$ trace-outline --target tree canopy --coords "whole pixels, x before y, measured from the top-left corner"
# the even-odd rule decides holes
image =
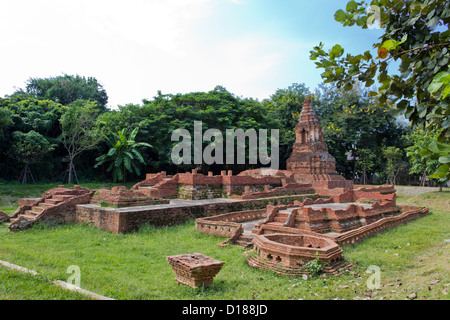
[[[11,149],[20,149],[13,146],[13,135],[28,134],[32,131],[40,135],[40,141],[46,140],[53,148],[28,165],[39,180],[61,181],[63,175],[71,172],[73,177],[75,165],[80,180],[99,179],[121,180],[130,179],[142,179],[144,173],[164,170],[171,173],[182,172],[199,167],[203,172],[210,171],[232,170],[236,174],[243,170],[267,166],[261,160],[250,164],[249,139],[245,139],[245,164],[237,163],[239,152],[234,152],[234,164],[220,164],[202,160],[201,164],[195,161],[195,154],[191,152],[191,162],[175,165],[172,160],[172,150],[179,142],[171,140],[172,133],[178,129],[184,129],[193,134],[195,122],[201,122],[203,134],[209,129],[216,129],[223,133],[230,129],[254,130],[265,129],[270,134],[270,128],[279,130],[280,143],[279,158],[280,169],[285,169],[285,160],[290,156],[295,137],[295,129],[304,99],[310,97],[321,121],[330,153],[336,158],[337,171],[358,183],[384,183],[386,179],[404,182],[409,169],[403,165],[409,161],[412,166],[412,159],[406,157],[405,149],[415,143],[409,137],[410,127],[396,118],[391,100],[381,104],[362,85],[354,86],[349,92],[330,85],[322,85],[312,91],[303,84],[295,83],[287,88],[276,90],[270,98],[262,101],[237,96],[220,85],[209,91],[180,94],[163,94],[159,92],[151,99],[144,100],[139,104],[128,104],[120,106],[116,109],[103,111],[96,99],[77,99],[66,104],[59,103],[60,98],[46,99],[22,91],[0,99],[0,156],[6,161],[0,161],[0,179],[16,179],[24,172],[23,163],[14,160]],[[127,142],[134,141],[122,160],[115,159],[115,147],[120,138],[120,131]],[[111,135],[111,131],[117,134],[112,146],[102,142],[101,137]],[[388,148],[401,150],[400,156],[388,162]],[[205,150],[216,142],[214,136],[211,141],[203,140],[201,148]],[[139,129],[130,141],[124,132],[130,133],[138,127]],[[112,166],[110,171],[107,165],[94,165],[103,159]],[[234,137],[236,151],[240,140]],[[139,148],[140,144],[153,146],[151,148]],[[225,148],[221,159],[228,159]],[[438,155],[440,160],[447,161],[445,155]],[[412,173],[417,180],[420,174]]]
[[[379,90],[369,93],[377,97],[380,105],[390,101],[396,104],[398,111],[406,116],[412,124],[434,130],[442,129],[441,139],[449,141],[450,137],[450,78],[449,71],[450,51],[450,32],[448,28],[450,21],[450,2],[445,0],[405,1],[374,0],[369,3],[363,2],[349,1],[345,9],[338,10],[335,15],[335,20],[346,26],[358,26],[365,29],[375,26],[381,28],[384,32],[378,43],[372,44],[377,53],[372,53],[370,49],[357,55],[349,54],[344,55],[344,49],[337,43],[327,52],[322,42],[311,51],[311,59],[315,61],[318,68],[324,68],[322,75],[326,83],[334,82],[339,87],[351,90],[357,81],[363,83],[368,87],[372,86],[377,80],[380,84]],[[394,61],[399,63],[397,72],[390,72],[389,64]]]
[[[100,83],[93,77],[89,77],[87,78],[76,75],[76,76],[64,74],[63,76],[60,76],[48,78],[30,78],[27,82],[25,92],[36,98],[41,99],[53,100],[64,105],[68,105],[79,99],[86,100],[96,100],[101,111],[106,111],[106,106],[108,101],[108,97],[106,91]]]

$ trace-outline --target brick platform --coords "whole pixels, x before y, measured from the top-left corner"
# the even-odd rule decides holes
[[[213,279],[220,270],[225,262],[219,261],[215,259],[199,253],[192,254],[186,254],[171,256],[167,256],[166,259],[169,263],[175,272],[176,276],[175,278],[177,282],[187,285],[193,288],[196,288],[202,286],[206,287],[213,286]]]
[[[126,187],[121,186],[117,187],[113,187],[111,190],[107,189],[100,189],[95,192],[90,202],[92,204],[98,205],[103,203],[107,206],[114,207],[129,207],[149,205],[162,204],[168,204],[169,200],[167,199],[153,198],[135,190],[127,190]]]
[[[297,195],[293,196],[288,196],[269,198],[245,200],[229,199],[189,200],[182,200],[178,199],[170,200],[171,204],[166,204],[147,206],[142,206],[123,208],[105,208],[90,204],[82,204],[76,206],[76,222],[81,223],[92,223],[98,228],[116,233],[123,233],[138,229],[141,225],[148,224],[155,226],[164,226],[177,224],[192,219],[216,215],[230,212],[263,209],[268,205],[275,205],[291,203],[296,200],[302,201],[306,198],[317,198],[317,195]]]

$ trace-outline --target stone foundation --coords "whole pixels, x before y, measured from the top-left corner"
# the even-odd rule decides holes
[[[153,198],[144,194],[144,193],[133,190],[127,190],[126,187],[113,187],[111,190],[107,189],[102,189],[95,191],[93,196],[90,202],[92,204],[119,208],[122,207],[130,207],[147,205],[164,204],[169,203],[169,200],[165,199]]]
[[[216,275],[221,269],[224,263],[212,258],[198,253],[186,254],[165,257],[175,272],[176,276],[175,278],[177,282],[187,285],[193,288],[202,287],[200,286],[206,287],[213,286],[213,280]]]
[[[141,225],[148,224],[155,226],[162,226],[173,225],[193,219],[238,211],[243,211],[263,209],[268,205],[275,205],[291,203],[297,200],[303,201],[307,197],[317,198],[317,195],[297,195],[293,196],[289,196],[270,198],[243,200],[221,199],[192,201],[192,203],[187,202],[162,205],[134,207],[132,208],[105,208],[89,204],[84,204],[76,206],[77,223],[91,223],[101,229],[110,231],[114,233],[123,233],[138,229]]]

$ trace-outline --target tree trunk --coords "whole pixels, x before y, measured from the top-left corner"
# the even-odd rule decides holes
[[[28,168],[28,164],[25,164],[24,171],[23,170],[22,184],[27,184],[27,176]]]
[[[68,173],[68,184],[72,184],[72,180],[73,164],[73,159],[70,159]]]

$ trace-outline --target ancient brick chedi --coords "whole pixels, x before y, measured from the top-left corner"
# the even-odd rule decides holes
[[[311,105],[311,102],[308,98],[304,103],[299,119],[299,121],[295,128],[296,138],[291,156],[287,161],[287,170],[293,172],[296,179],[312,183],[314,187],[335,188],[351,188],[353,185],[352,181],[347,181],[336,172],[336,165],[335,158],[328,152],[328,148],[324,140],[324,132],[316,113]]]

